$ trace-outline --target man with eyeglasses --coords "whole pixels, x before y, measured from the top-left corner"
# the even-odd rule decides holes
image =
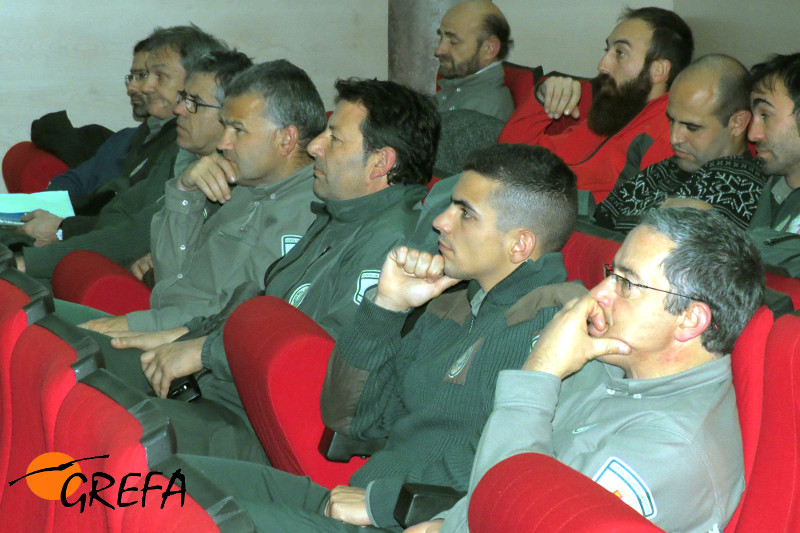
[[[717,212],[683,208],[653,209],[625,240],[612,265],[607,266],[607,278],[584,297],[565,306],[540,336],[522,369],[502,371],[498,379],[493,412],[482,434],[472,472],[470,492],[490,467],[517,453],[534,452],[549,455],[585,474],[667,531],[722,531],[736,508],[744,487],[742,447],[729,355],[737,338],[760,303],[765,286],[759,252],[743,231]],[[444,516],[444,523],[427,523],[431,531],[467,531],[468,495]]]
[[[152,260],[156,283],[152,293],[150,309],[119,316],[96,319],[82,325],[100,333],[111,331],[155,331],[179,327],[193,318],[217,313],[227,304],[237,286],[249,280],[263,289],[264,275],[269,265],[287,253],[301,238],[315,217],[310,208],[313,199],[313,160],[306,150],[307,144],[325,128],[325,112],[323,102],[310,78],[303,70],[287,61],[279,60],[254,66],[238,74],[224,86],[225,96],[222,107],[214,95],[216,84],[211,74],[193,75],[178,94],[178,142],[184,147],[190,143],[184,139],[197,127],[219,132],[211,138],[202,158],[177,177],[167,182],[164,208],[154,216],[151,228]],[[205,211],[217,211],[206,219]]]
[[[176,121],[173,113],[178,91],[183,89],[186,70],[205,54],[226,49],[220,41],[195,26],[178,26],[154,31],[146,40],[148,76],[141,90],[146,96],[150,118],[145,122],[146,128],[137,132],[125,157],[122,173],[99,187],[83,202],[73,199],[77,216],[62,218],[41,210],[32,211],[25,217],[31,219],[19,230],[35,238],[35,246],[25,246],[17,256],[17,266],[34,277],[46,280],[50,278],[57,263],[69,252],[79,249],[93,250],[121,263],[129,263],[145,254],[149,248],[149,226],[151,217],[160,207],[158,200],[163,194],[164,183],[174,173],[179,174],[194,157],[178,156],[178,147],[175,143]]]
[[[141,89],[147,77],[146,62],[150,47],[150,35],[134,45],[130,73],[124,76],[126,91],[130,101],[134,121],[143,122],[137,128],[125,128],[117,132],[104,142],[93,157],[78,166],[52,178],[47,187],[49,191],[67,191],[73,201],[73,205],[78,208],[88,200],[88,196],[100,186],[118,176],[131,173],[139,164],[139,158],[132,158],[126,163],[126,156],[136,145],[146,143],[156,150],[163,148],[162,144],[171,145],[175,138],[174,128],[159,128],[160,136],[148,137],[150,125],[159,120],[150,117],[147,100]]]

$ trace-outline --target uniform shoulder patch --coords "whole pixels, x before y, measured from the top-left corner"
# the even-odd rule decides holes
[[[377,285],[380,274],[380,270],[363,270],[360,274],[357,283],[356,291],[355,291],[353,299],[356,304],[359,305],[363,299],[365,292],[373,286]]]
[[[633,508],[646,518],[651,519],[655,517],[657,513],[656,503],[649,488],[642,478],[629,466],[618,457],[610,457],[592,478],[596,482],[617,496],[628,505]]]
[[[281,251],[283,257],[302,239],[302,236],[296,235],[283,235],[281,238]]]

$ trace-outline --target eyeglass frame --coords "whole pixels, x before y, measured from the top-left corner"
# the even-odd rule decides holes
[[[138,73],[133,73],[124,75],[124,81],[125,85],[129,85],[132,81],[143,81],[147,79],[149,74],[146,70],[140,74]]]
[[[216,109],[222,109],[222,105],[215,105],[207,104],[200,102],[193,98],[191,98],[185,90],[179,90],[176,95],[176,105],[184,102],[188,113],[195,114],[197,113],[199,107],[204,107]],[[189,105],[191,102],[191,106]]]
[[[630,295],[630,287],[636,287],[644,289],[648,289],[685,298],[691,301],[698,301],[704,303],[710,307],[708,303],[693,297],[671,291],[665,290],[634,282],[620,275],[613,272],[614,268],[614,264],[603,264],[603,268],[604,280],[612,276],[615,289],[618,295],[623,298],[628,298]],[[620,280],[628,285],[627,296],[617,291],[617,287],[619,287],[619,280]],[[712,310],[711,326],[714,330],[719,329],[717,324],[713,316],[713,312]]]

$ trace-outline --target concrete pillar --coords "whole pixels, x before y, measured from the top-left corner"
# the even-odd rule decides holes
[[[438,62],[433,54],[438,42],[436,32],[442,17],[447,10],[462,0],[389,0],[388,11],[388,72],[390,80],[406,85],[426,94],[434,94]]]

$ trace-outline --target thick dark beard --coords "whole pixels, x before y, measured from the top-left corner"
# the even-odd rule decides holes
[[[638,76],[618,87],[615,81],[608,74],[601,74],[592,80],[593,100],[587,118],[587,125],[595,133],[602,136],[612,136],[618,132],[641,112],[647,104],[652,87],[652,83],[649,77],[649,69],[646,64]]]

